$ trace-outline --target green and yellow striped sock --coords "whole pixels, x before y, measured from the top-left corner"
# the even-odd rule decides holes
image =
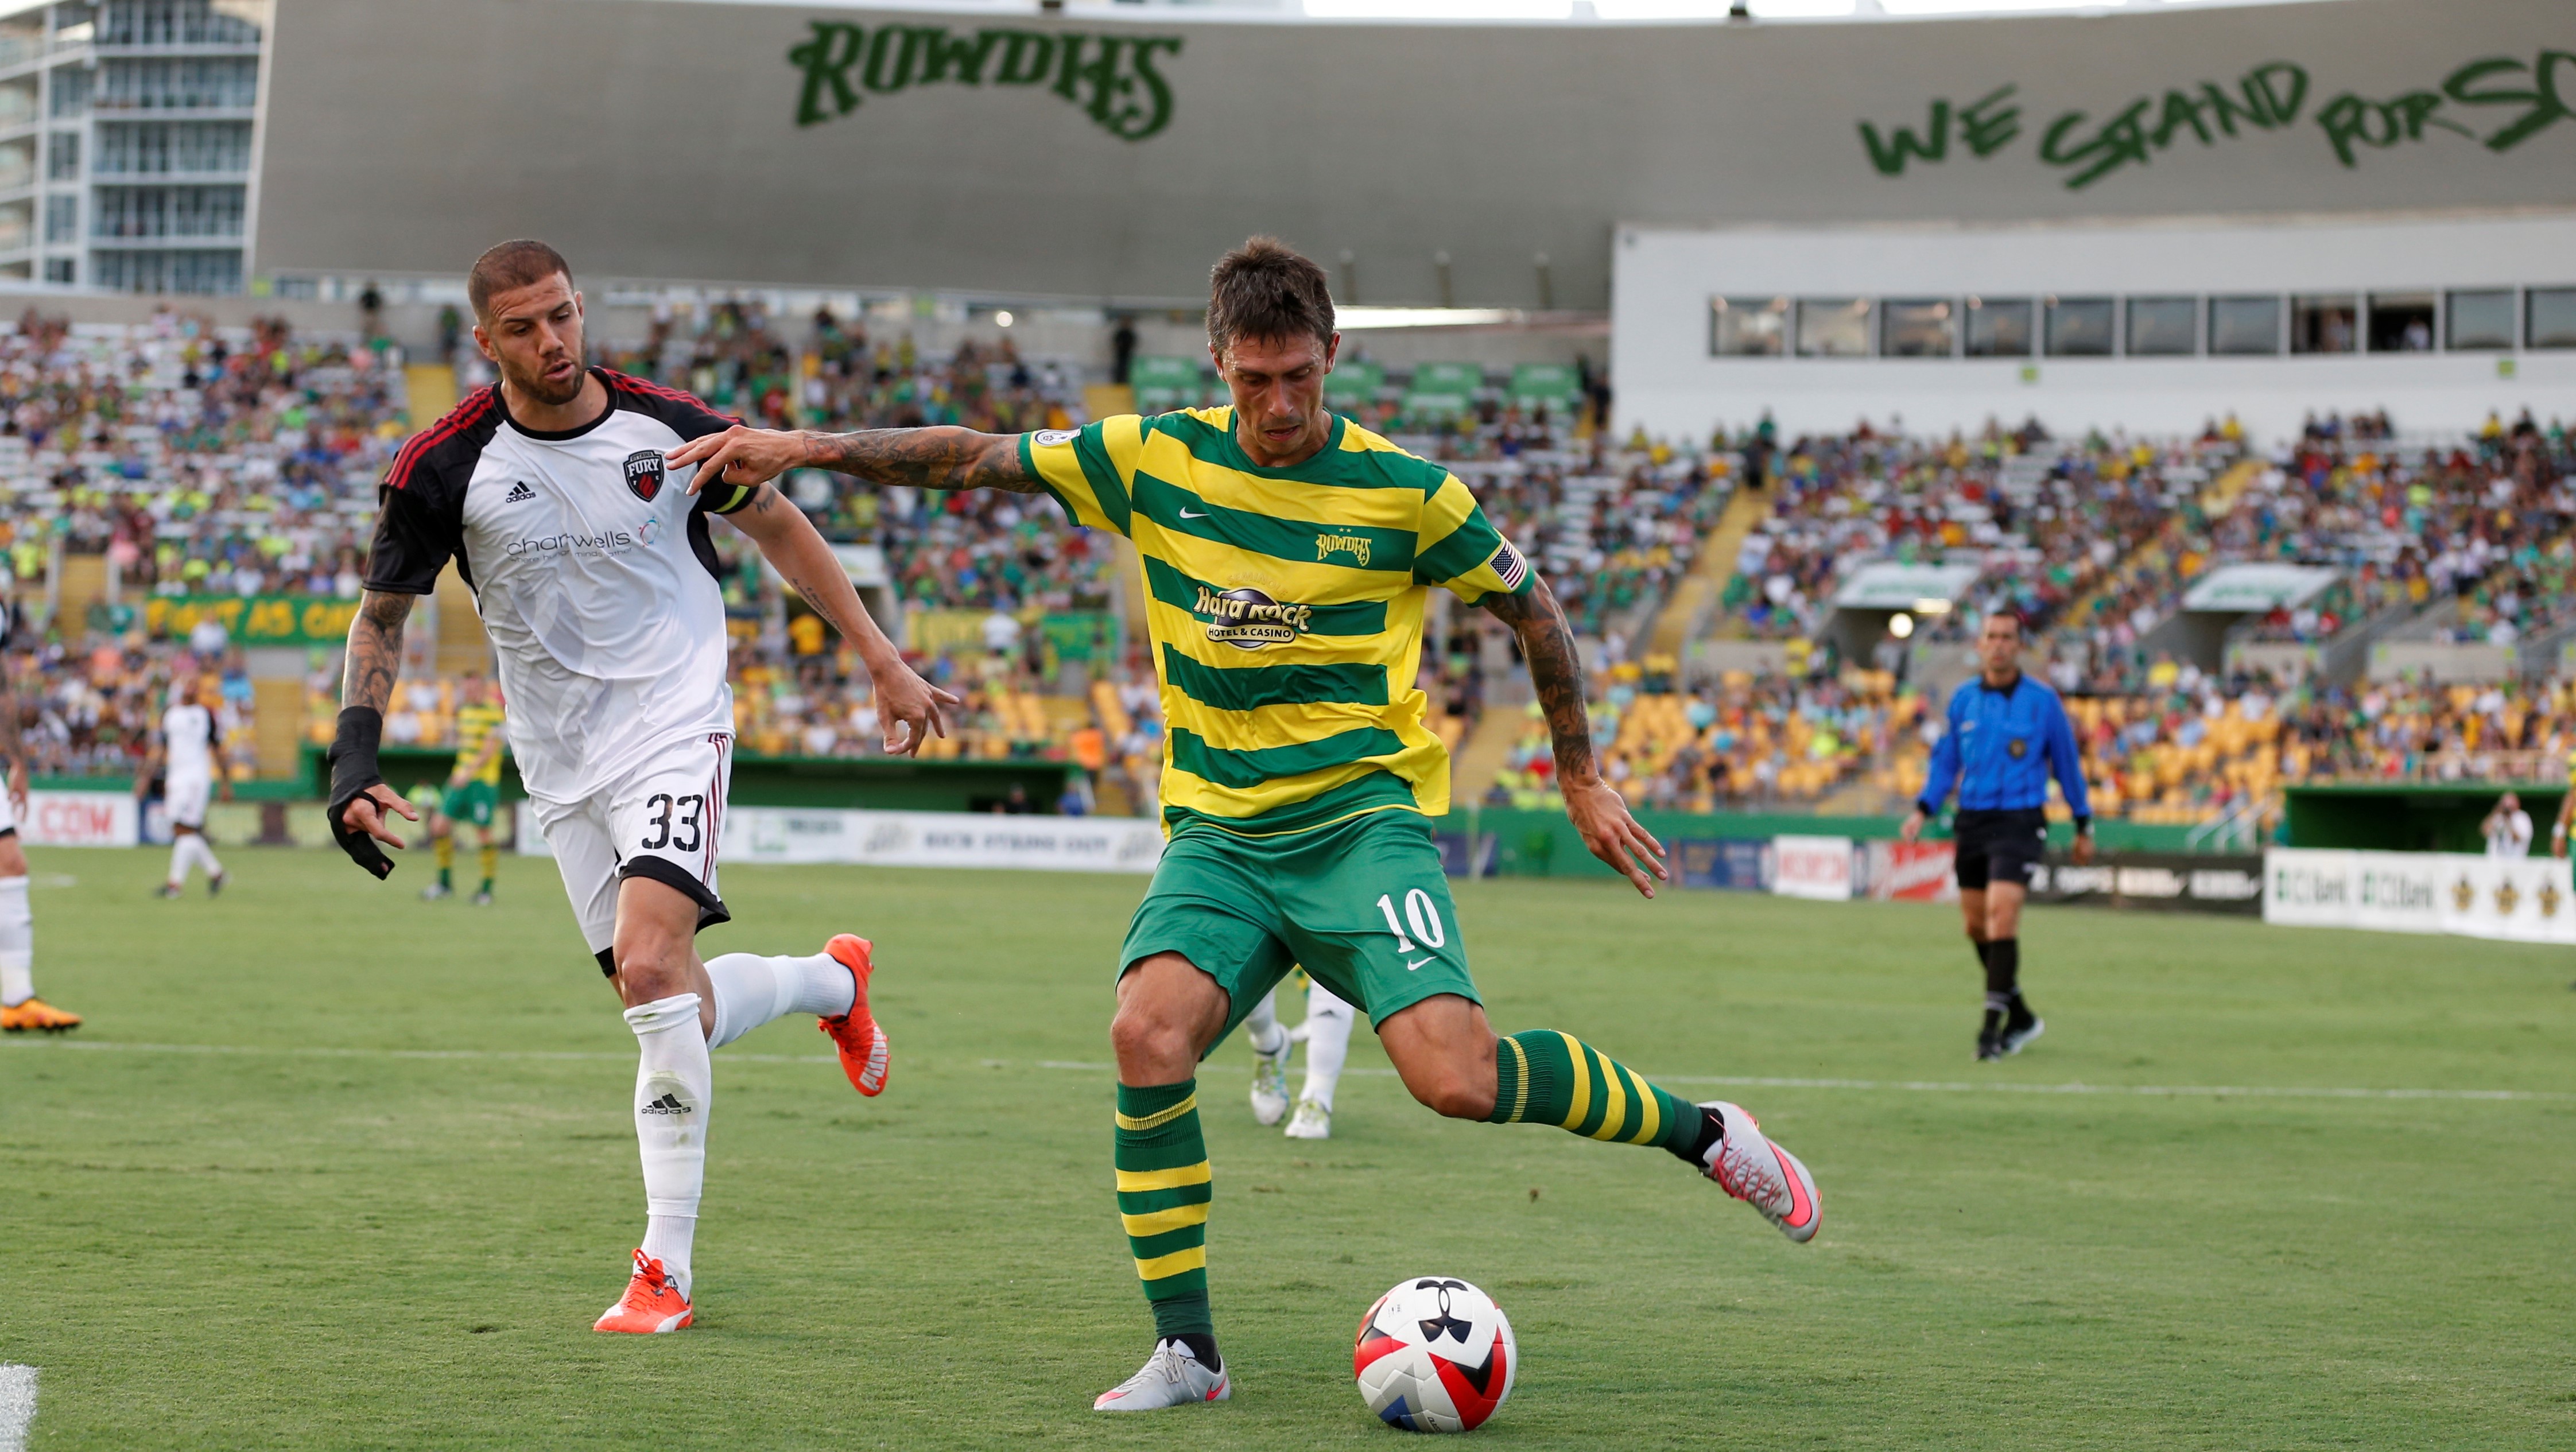
[[[1652,1084],[1637,1073],[1571,1036],[1554,1031],[1536,1030],[1503,1037],[1497,1046],[1497,1102],[1489,1119],[1496,1123],[1548,1123],[1594,1139],[1663,1147],[1694,1163],[1714,1136],[1699,1106]]]
[[[1161,1087],[1118,1086],[1115,1140],[1117,1202],[1146,1297],[1154,1309],[1158,1338],[1213,1335],[1206,1277],[1205,1226],[1213,1185],[1191,1080]]]

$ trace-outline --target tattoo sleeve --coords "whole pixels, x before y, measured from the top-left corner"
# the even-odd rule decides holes
[[[1525,595],[1490,594],[1481,602],[1486,611],[1513,628],[1529,667],[1534,689],[1549,727],[1559,783],[1583,784],[1598,779],[1586,707],[1584,674],[1568,620],[1543,578]]]
[[[381,712],[388,706],[400,663],[404,626],[415,600],[410,595],[369,591],[363,597],[349,636],[343,686],[342,707],[364,706]]]
[[[943,490],[993,488],[1016,493],[1035,493],[1041,485],[1021,464],[1018,436],[985,434],[959,427],[937,426],[916,428],[864,430],[845,434],[812,436],[815,465],[880,483]]]

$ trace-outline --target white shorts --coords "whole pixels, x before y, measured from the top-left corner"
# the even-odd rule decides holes
[[[714,733],[679,741],[656,751],[650,759],[582,801],[565,804],[532,797],[527,804],[556,861],[589,948],[602,958],[603,972],[614,972],[605,956],[613,941],[618,886],[626,877],[648,877],[679,890],[698,902],[700,929],[730,920],[717,890],[718,833],[729,780],[731,734]]]
[[[175,825],[203,831],[213,785],[210,774],[173,774],[166,779],[165,800],[170,820]]]

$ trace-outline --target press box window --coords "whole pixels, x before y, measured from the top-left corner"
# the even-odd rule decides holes
[[[2429,352],[2435,347],[2436,295],[2429,293],[2371,294],[2367,320],[2368,351],[2375,353]]]
[[[2051,356],[2109,356],[2115,351],[2115,302],[2109,298],[2051,298],[2045,302],[2046,352]]]
[[[2233,356],[2277,355],[2281,350],[2282,303],[2278,297],[2219,297],[2210,299],[2208,351],[2213,355]]]
[[[2535,349],[2559,349],[2576,348],[2576,288],[2530,289],[2526,295],[2526,346]]]
[[[1779,356],[1784,353],[1789,305],[1785,298],[1716,298],[1711,301],[1711,351],[1714,356]]]
[[[2358,340],[2358,300],[2352,295],[2318,295],[2293,297],[2291,316],[2291,352],[2299,354],[2335,354],[2356,352]]]
[[[2196,300],[2188,297],[2130,298],[2127,307],[2127,352],[2132,356],[2191,356],[2198,352],[2197,320],[2199,308]]]
[[[1957,308],[1950,300],[1888,300],[1881,304],[1881,354],[1890,357],[1950,357],[1956,352]]]
[[[2446,295],[2446,345],[2454,351],[2486,351],[2509,350],[2514,346],[2515,298],[2512,289],[2456,290]]]
[[[2032,302],[2027,299],[1983,299],[1972,297],[1966,301],[1965,353],[1973,357],[2029,357],[2034,339]]]
[[[1800,299],[1796,306],[1796,344],[1799,357],[1867,357],[1870,352],[1870,302],[1865,299]]]

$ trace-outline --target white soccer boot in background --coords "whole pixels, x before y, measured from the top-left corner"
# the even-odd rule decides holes
[[[1093,1410],[1116,1412],[1155,1410],[1173,1406],[1229,1400],[1231,1380],[1223,1370],[1210,1371],[1180,1340],[1168,1339],[1159,1342],[1153,1355],[1133,1377],[1097,1398]]]
[[[1284,1132],[1286,1137],[1313,1140],[1330,1139],[1331,1111],[1312,1098],[1301,1098],[1296,1103],[1293,1115]]]

